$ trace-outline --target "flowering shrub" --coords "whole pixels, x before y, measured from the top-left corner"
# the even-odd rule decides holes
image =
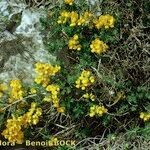
[[[148,113],[140,113],[145,111],[143,100],[149,107],[149,96],[148,91],[147,78],[139,80],[137,76],[141,76],[137,73],[135,77],[135,73],[137,70],[137,66],[131,68],[129,57],[132,59],[132,63],[135,64],[134,61],[138,63],[139,61],[132,56],[135,51],[131,54],[131,49],[121,42],[124,38],[126,42],[126,33],[120,27],[125,28],[122,23],[126,20],[120,19],[122,15],[116,12],[117,11],[111,12],[111,5],[109,10],[105,6],[105,2],[100,5],[99,13],[97,10],[98,6],[90,7],[83,1],[82,2],[75,0],[71,1],[71,5],[68,5],[67,1],[58,9],[51,9],[56,13],[46,20],[40,20],[46,29],[50,26],[50,36],[47,37],[46,42],[48,46],[48,50],[56,56],[61,68],[59,76],[59,83],[62,87],[59,94],[62,100],[61,102],[65,109],[65,113],[72,117],[74,123],[78,122],[82,123],[77,130],[80,130],[81,126],[85,126],[83,130],[91,130],[90,135],[86,132],[86,137],[92,136],[102,135],[107,129],[112,133],[118,132],[118,130],[124,131],[124,130],[139,126],[141,127],[144,119],[147,123],[149,119]],[[93,129],[95,124],[96,131]],[[125,123],[131,121],[131,124]],[[83,121],[86,120],[87,124]],[[84,8],[82,4],[82,3],[84,3]],[[52,32],[53,30],[58,32]],[[92,132],[96,133],[93,135]]]
[[[150,116],[148,111],[146,114],[144,103],[149,105],[150,96],[147,89],[147,82],[135,82],[134,75],[136,72],[129,64],[128,59],[122,51],[121,52],[117,49],[117,45],[121,40],[116,38],[121,34],[119,29],[120,17],[114,13],[109,13],[103,10],[99,16],[97,11],[90,9],[89,5],[83,5],[87,10],[81,9],[82,4],[75,0],[65,0],[61,7],[58,6],[51,9],[53,15],[49,16],[49,11],[47,17],[40,20],[44,31],[48,31],[45,37],[45,43],[49,51],[57,58],[56,62],[49,63],[37,62],[35,65],[35,76],[33,85],[27,85],[18,79],[12,79],[8,85],[0,84],[0,95],[1,103],[0,108],[1,115],[8,111],[10,112],[4,123],[2,126],[3,130],[2,135],[10,142],[14,142],[21,145],[25,139],[36,137],[48,140],[57,136],[65,138],[72,137],[76,140],[79,141],[86,137],[93,136],[103,136],[103,133],[106,133],[106,137],[110,133],[118,132],[119,130],[124,131],[128,128],[130,129],[138,124],[142,126],[143,122],[150,121]],[[33,135],[26,134],[33,130],[32,125],[36,125],[35,131],[33,131]],[[65,130],[59,132],[60,128]],[[129,72],[135,72],[132,74]],[[68,132],[64,134],[67,130]]]
[[[31,124],[35,125],[39,122],[39,118],[42,114],[42,109],[40,108],[36,108],[36,106],[37,104],[33,102],[32,104],[31,102],[31,107],[28,112],[23,115],[16,118],[15,116],[12,116],[12,119],[8,119],[7,122],[6,127],[7,127],[2,133],[2,134],[5,138],[9,140],[9,142],[16,142],[18,144],[22,144],[24,140],[24,134],[22,130],[22,127],[27,127],[29,123],[31,126]]]
[[[76,84],[76,88],[81,88],[83,90],[87,89],[85,88],[89,86],[95,81],[94,76],[91,76],[91,72],[89,71],[83,70],[79,78],[77,79]]]
[[[61,69],[59,68],[61,67],[57,66],[54,67],[49,64],[37,63],[35,67],[35,71],[39,74],[38,75],[35,79],[35,82],[38,84],[42,84],[43,87],[46,87],[50,81],[49,78],[49,77],[54,75]]]
[[[91,50],[91,52],[94,53],[94,52],[98,54],[100,54],[104,52],[107,52],[105,51],[109,48],[108,47],[102,40],[101,42],[98,38],[93,41],[92,42],[91,46],[90,44]]]
[[[22,99],[23,97],[23,92],[21,82],[18,80],[12,80],[10,83],[10,85],[11,89],[9,102],[12,103],[14,101],[19,100],[17,99]]]
[[[90,114],[89,112],[90,117],[93,117],[95,115],[101,116],[105,113],[107,113],[107,109],[103,106],[94,105],[90,107]]]
[[[115,19],[113,18],[114,17],[108,14],[106,15],[102,15],[98,17],[98,18],[94,20],[95,27],[98,29],[103,28],[103,27],[107,29],[109,28],[113,28],[114,26]]]
[[[83,96],[84,99],[85,97],[85,100],[89,99],[93,101],[95,100],[95,95],[93,95],[93,93],[88,94],[90,93],[85,93]]]
[[[81,49],[81,45],[79,43],[78,39],[79,39],[78,35],[75,35],[71,38],[70,39],[68,45],[69,49],[77,50],[80,51]]]

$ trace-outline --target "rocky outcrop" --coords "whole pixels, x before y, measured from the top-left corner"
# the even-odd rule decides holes
[[[13,78],[18,78],[31,83],[34,75],[34,63],[39,61],[42,62],[48,62],[55,61],[55,57],[51,56],[45,48],[43,44],[42,38],[41,34],[39,30],[40,29],[40,25],[39,21],[40,17],[44,15],[44,13],[42,9],[30,8],[25,4],[20,1],[15,1],[7,2],[3,0],[0,3],[0,14],[4,16],[3,17],[7,18],[7,24],[3,23],[5,24],[0,32],[0,82],[6,82],[12,79]]]

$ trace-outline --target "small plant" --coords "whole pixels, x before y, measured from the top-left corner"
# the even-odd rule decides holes
[[[26,138],[40,137],[49,140],[51,136],[64,138],[75,137],[75,140],[78,142],[87,136],[95,137],[102,136],[105,131],[106,136],[139,126],[139,129],[143,124],[143,120],[145,122],[150,120],[149,110],[150,98],[148,91],[148,86],[147,82],[141,80],[137,86],[138,71],[140,71],[129,65],[128,59],[123,52],[118,51],[116,43],[121,42],[115,38],[119,36],[119,24],[121,21],[120,16],[114,13],[109,13],[103,9],[101,13],[97,15],[97,10],[91,9],[88,4],[84,3],[84,8],[82,1],[72,0],[64,0],[64,3],[52,8],[51,12],[48,12],[47,18],[42,18],[41,22],[44,31],[48,31],[45,37],[45,44],[49,52],[56,56],[57,60],[55,64],[38,62],[35,65],[35,70],[36,74],[33,85],[27,85],[16,79],[12,80],[9,85],[0,84],[0,96],[1,100],[0,107],[2,119],[7,120],[6,123],[1,125],[3,130],[2,135],[11,142],[15,142],[19,144],[23,143]],[[86,129],[83,135],[77,132],[84,127]],[[26,134],[31,131],[33,132],[32,136]],[[32,125],[36,125],[35,131],[33,131]],[[66,149],[66,147],[59,147],[59,149]],[[2,114],[8,114],[6,118]],[[126,54],[130,56],[129,50]],[[60,128],[65,129],[59,132]],[[87,129],[90,132],[87,134]]]

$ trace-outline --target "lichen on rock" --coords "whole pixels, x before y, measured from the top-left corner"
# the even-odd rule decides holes
[[[31,82],[33,78],[34,74],[34,64],[39,61],[42,62],[46,62],[55,61],[55,57],[49,54],[47,50],[45,49],[40,31],[40,25],[39,21],[40,17],[45,15],[43,9],[38,8],[29,8],[26,4],[21,1],[15,1],[7,2],[3,0],[0,3],[0,12],[1,16],[5,18],[7,20],[7,24],[2,23],[6,25],[2,28],[0,27],[0,61],[0,81],[7,82],[13,78],[19,78],[25,81],[26,82]],[[2,25],[1,23],[0,26]]]

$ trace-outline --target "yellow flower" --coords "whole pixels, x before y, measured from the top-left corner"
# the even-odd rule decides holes
[[[93,93],[88,94],[90,93],[86,93],[82,96],[87,100],[87,99],[91,99],[93,102],[95,99],[95,95],[91,94]]]
[[[35,88],[31,88],[29,93],[32,94],[36,94],[37,92]]]
[[[61,13],[61,16],[67,18],[71,17],[70,16],[70,12],[69,12],[65,10],[64,9]]]
[[[33,115],[32,118],[32,124],[35,125],[39,122],[39,117],[37,115]]]
[[[87,93],[82,96],[86,99],[90,99],[88,98],[90,97],[88,93]]]
[[[86,11],[83,16],[85,17],[83,18],[87,18],[86,19],[92,16],[92,13],[91,13],[87,11]]]
[[[108,48],[108,46],[102,41],[98,38],[97,38],[93,41],[92,42],[90,46],[92,54],[93,53],[101,54],[102,53],[106,52],[106,51]]]
[[[93,15],[89,12],[85,11],[87,12],[83,12],[85,13],[81,15],[79,14],[75,11],[69,12],[65,10],[64,10],[60,13],[60,17],[59,15],[57,23],[61,24],[65,24],[68,20],[70,22],[70,26],[73,27],[77,25],[79,25],[77,26],[83,25],[81,26],[89,24],[91,20],[91,18]]]
[[[78,23],[79,27],[80,25],[84,25],[84,24],[86,21],[83,16],[79,16],[81,17],[78,19]]]
[[[95,105],[94,105],[90,107],[90,111],[89,116],[91,117],[95,116],[96,112],[95,111]]]
[[[87,87],[91,85],[95,80],[94,76],[92,76],[90,71],[84,70],[83,70],[79,78],[77,79],[75,83],[76,83],[76,88],[82,88],[80,89],[85,90],[86,88]]]
[[[145,121],[149,121],[150,119],[150,113],[148,112],[144,112],[146,113],[142,112],[140,113],[140,117],[145,123]]]
[[[50,65],[52,64],[42,63],[36,63],[35,66],[35,71],[36,71],[38,75],[34,80],[37,84],[42,84],[43,87],[45,87],[49,84],[50,80],[50,77],[55,75],[60,69],[61,67],[57,65],[55,66]]]
[[[0,93],[0,98],[4,97],[3,96],[3,93],[1,91]]]
[[[10,86],[10,87],[14,88],[19,89],[22,87],[20,80],[16,79],[12,80],[11,79]]]
[[[49,77],[45,76],[37,76],[34,81],[36,82],[34,83],[41,84],[42,84],[43,87],[46,87],[50,81]]]
[[[143,112],[140,113],[140,118],[143,119],[144,117],[145,116]]]
[[[57,112],[62,113],[66,112],[65,111],[65,107],[58,107],[57,110]]]
[[[31,107],[27,113],[26,113],[22,116],[17,119],[21,122],[22,125],[26,127],[28,124],[32,124],[35,125],[39,122],[39,118],[42,114],[42,109],[40,108],[35,108],[37,107],[37,103],[33,102],[31,103]]]
[[[60,68],[61,67],[56,65],[55,67],[50,64],[44,63],[36,63],[35,66],[35,71],[41,76],[52,76],[56,74],[60,69]]]
[[[76,26],[76,25],[78,21],[78,13],[74,11],[73,10],[70,14],[70,18],[71,22],[70,25],[71,27]]]
[[[85,12],[84,14],[80,16],[77,22],[77,25],[80,25],[78,26],[83,25],[87,25],[90,21],[92,14],[89,12]]]
[[[59,24],[63,24],[67,22],[67,21],[70,17],[70,12],[69,12],[65,10],[63,10],[60,14],[60,15],[57,22]]]
[[[52,85],[48,85],[46,88],[47,91],[52,93],[54,95],[58,93],[60,89],[58,85],[50,84]]]
[[[53,104],[54,108],[58,108],[59,106],[59,101],[53,101]]]
[[[42,109],[41,108],[37,108],[36,110],[36,114],[37,116],[41,116],[42,114]]]
[[[31,122],[31,116],[26,113],[27,114],[25,114],[22,116],[18,117],[18,121],[25,127],[27,127],[29,125],[27,124]]]
[[[93,22],[94,22],[96,28],[99,29],[103,27],[107,29],[108,28],[113,28],[114,26],[115,21],[114,17],[108,14],[104,15],[99,16],[99,18],[94,20]]]
[[[10,91],[10,98],[9,102],[12,103],[12,102],[23,98],[24,90],[23,92],[21,81],[17,79],[13,79],[15,80],[11,80],[10,83],[11,90]]]
[[[64,0],[65,4],[67,4],[72,5],[74,1],[75,0]]]
[[[31,104],[31,108],[34,109],[35,109],[35,108],[37,105],[37,103],[33,102]]]
[[[89,115],[90,117],[94,117],[95,115],[99,116],[103,116],[103,114],[107,113],[108,110],[103,106],[95,105],[94,105],[90,107],[90,111]]]
[[[91,92],[90,94],[90,98],[93,102],[95,99],[95,94],[94,96]]]
[[[30,124],[31,126],[31,124],[35,125],[39,122],[39,118],[42,114],[42,109],[40,108],[36,108],[37,104],[38,103],[32,102],[31,105],[31,107],[27,113],[26,113],[22,116],[17,117],[17,118],[13,116],[12,115],[12,119],[8,119],[6,125],[6,129],[3,130],[2,135],[7,139],[8,139],[9,142],[14,142],[18,144],[22,144],[23,143],[24,135],[22,131],[23,126],[25,128]]]
[[[50,137],[52,138],[48,141],[51,143],[57,143],[58,142],[58,138],[53,136],[54,137]]]
[[[69,41],[68,45],[69,49],[77,50],[80,51],[81,49],[81,45],[80,45],[78,40],[79,38],[77,34],[74,35],[74,36],[69,39]]]
[[[89,79],[91,83],[94,83],[95,81],[95,79],[92,75]]]
[[[47,96],[43,98],[43,101],[46,102],[50,102],[52,98],[50,97],[52,96]]]
[[[45,97],[43,100],[43,101],[50,102],[52,101],[54,107],[57,108],[59,107],[59,100],[58,96],[60,89],[61,88],[57,85],[51,84],[52,85],[48,85],[46,88],[46,91],[50,92],[50,95]]]
[[[3,130],[2,134],[7,140],[8,138],[8,141],[12,143],[13,142],[17,143],[18,144],[22,144],[23,142],[24,135],[22,131],[21,130],[21,125],[19,121],[18,122],[17,118],[13,117],[12,119],[8,119],[6,124],[6,128],[7,129]]]

